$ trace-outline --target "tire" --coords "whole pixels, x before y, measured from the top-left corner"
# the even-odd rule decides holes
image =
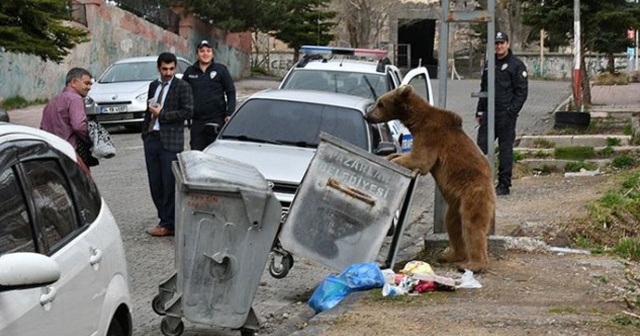
[[[275,265],[275,258],[272,257],[269,267],[269,272],[271,276],[277,279],[281,279],[287,276],[289,271],[293,265],[293,258],[291,254],[287,252],[282,258],[279,265]]]
[[[168,322],[166,321],[166,317],[161,320],[161,331],[163,335],[168,336],[180,336],[184,331],[184,324],[181,320],[175,329],[170,329],[169,326]]]
[[[152,308],[155,313],[161,316],[164,316],[166,313],[164,306],[164,305],[161,301],[161,299],[159,295],[157,295],[153,298],[152,303]]]
[[[106,336],[127,336],[124,330],[119,321],[115,317],[111,322],[111,323],[107,332]]]

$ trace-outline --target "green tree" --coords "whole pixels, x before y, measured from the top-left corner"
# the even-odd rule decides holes
[[[294,62],[298,61],[300,47],[306,44],[321,45],[325,45],[332,41],[334,37],[330,32],[335,25],[334,19],[337,13],[332,11],[327,10],[330,0],[287,0],[283,1],[287,14],[284,20],[277,25],[274,35],[277,38],[288,44],[290,48],[294,49]]]
[[[88,41],[88,31],[68,25],[63,21],[69,17],[70,11],[67,0],[1,0],[0,5],[0,47],[5,51],[39,56],[44,61],[50,60],[60,64],[75,45]]]
[[[588,82],[588,74],[585,68],[584,55],[586,51],[604,52],[608,57],[607,71],[614,72],[614,53],[626,51],[627,46],[631,46],[633,42],[626,37],[627,30],[632,27],[638,27],[640,14],[639,5],[625,0],[580,0],[581,42],[581,67],[582,87],[584,94],[584,102],[590,104],[591,100]],[[548,33],[548,39],[552,45],[569,45],[569,40],[574,34],[574,14],[573,10],[574,0],[520,0],[523,5],[523,23],[532,27],[536,30],[543,29]]]
[[[183,0],[182,3],[188,11],[197,17],[221,29],[231,32],[241,32],[249,30],[271,31],[278,23],[282,22],[285,14],[284,5],[286,1],[272,0]]]

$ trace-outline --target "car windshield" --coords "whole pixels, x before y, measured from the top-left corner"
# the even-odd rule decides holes
[[[335,92],[358,96],[374,100],[381,95],[390,89],[387,87],[386,78],[383,73],[369,74],[371,73],[358,73],[342,71],[307,70],[297,69],[290,73],[289,77],[283,85],[282,89],[300,89],[324,91]]]
[[[220,135],[220,139],[228,139],[314,148],[318,147],[320,133],[325,132],[337,137],[365,150],[368,150],[366,123],[361,112],[355,109],[302,102],[266,99],[252,99],[241,106]]]
[[[100,83],[114,83],[121,82],[144,81],[151,81],[157,79],[159,75],[155,61],[151,62],[139,62],[121,63],[115,64],[108,68],[98,81]]]

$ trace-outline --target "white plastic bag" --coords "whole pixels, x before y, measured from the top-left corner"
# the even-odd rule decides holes
[[[98,159],[107,158],[113,158],[116,154],[116,150],[113,142],[108,132],[102,125],[95,121],[88,121],[88,130],[89,136],[92,141],[92,146],[91,150],[92,156]]]
[[[465,271],[460,280],[460,284],[456,287],[459,288],[482,288],[482,285],[474,278],[473,273],[473,272],[469,270],[465,270]]]

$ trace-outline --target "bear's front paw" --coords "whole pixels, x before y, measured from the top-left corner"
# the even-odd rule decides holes
[[[462,252],[453,251],[451,248],[448,248],[438,256],[437,261],[443,263],[448,263],[461,262],[466,260],[466,255]]]
[[[385,157],[386,160],[391,161],[392,161],[397,158],[401,156],[403,154],[399,153],[395,153],[391,154]]]
[[[456,265],[459,271],[462,271],[469,270],[477,274],[486,272],[488,266],[486,262],[463,262],[465,263],[460,263]]]

